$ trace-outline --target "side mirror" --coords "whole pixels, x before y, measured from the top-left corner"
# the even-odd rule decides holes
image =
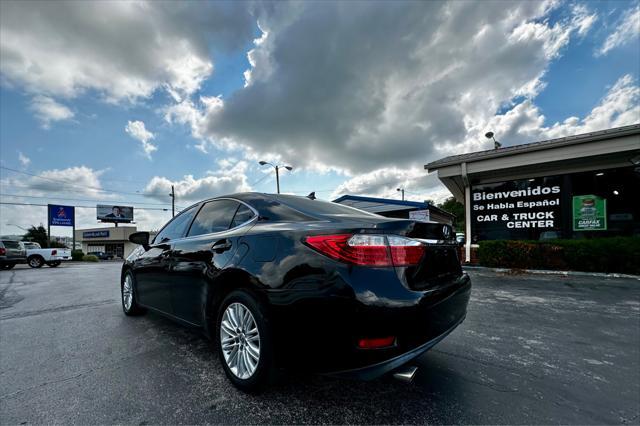
[[[150,236],[149,232],[135,232],[129,236],[129,241],[135,244],[141,245],[146,249],[144,250],[148,250],[149,246],[149,240]]]

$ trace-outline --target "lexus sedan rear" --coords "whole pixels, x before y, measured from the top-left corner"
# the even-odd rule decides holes
[[[469,277],[462,272],[457,255],[455,236],[449,225],[384,217],[337,204],[297,196],[243,193],[203,201],[188,208],[175,217],[150,241],[148,233],[138,232],[129,238],[140,246],[124,262],[121,279],[122,304],[125,315],[136,315],[152,309],[185,324],[201,328],[213,341],[226,374],[233,384],[244,390],[255,390],[269,383],[277,369],[299,369],[369,380],[401,367],[433,346],[460,324],[465,317],[471,286]]]

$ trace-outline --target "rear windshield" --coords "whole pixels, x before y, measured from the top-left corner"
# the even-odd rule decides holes
[[[5,248],[18,249],[20,249],[21,248],[20,243],[21,242],[9,240],[2,240],[3,245],[4,243]]]
[[[378,215],[351,207],[336,203],[318,200],[314,200],[304,197],[285,195],[274,196],[275,199],[301,212],[317,216],[331,216],[342,217],[351,216],[356,217],[360,216],[379,217]]]

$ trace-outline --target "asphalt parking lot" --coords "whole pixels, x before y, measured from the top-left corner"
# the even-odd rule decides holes
[[[218,360],[202,336],[151,313],[134,319],[122,315],[118,284],[120,265],[112,262],[95,264],[66,264],[58,268],[31,269],[24,267],[0,272],[0,424],[53,423],[114,423],[139,424],[172,423],[422,423],[504,423],[637,424],[640,420],[640,280],[499,274],[483,270],[469,270],[475,286],[466,322],[416,363],[420,367],[414,384],[405,384],[388,377],[372,382],[354,382],[316,376],[287,376],[280,384],[259,396],[242,394],[228,383]]]

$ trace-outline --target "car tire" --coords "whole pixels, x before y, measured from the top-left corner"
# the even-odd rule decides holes
[[[59,261],[55,261],[53,262],[47,263],[48,266],[53,268],[57,267],[62,263]]]
[[[124,275],[121,284],[121,296],[122,308],[125,315],[130,316],[134,316],[142,314],[146,311],[138,305],[137,300],[135,293],[135,279],[131,271],[127,271]]]
[[[225,373],[234,386],[243,391],[252,393],[260,391],[268,384],[273,382],[276,374],[273,340],[269,322],[265,314],[265,308],[255,297],[245,290],[236,290],[227,295],[221,304],[217,317],[214,340],[215,346]],[[246,320],[234,324],[232,312],[241,312]],[[257,330],[257,335],[251,332],[254,325]],[[226,345],[223,349],[223,339]],[[256,346],[258,355],[256,361]],[[234,347],[236,355],[234,359]],[[250,316],[246,315],[247,310]]]
[[[44,265],[45,261],[44,260],[41,256],[35,255],[30,257],[26,260],[31,268],[40,268]]]

